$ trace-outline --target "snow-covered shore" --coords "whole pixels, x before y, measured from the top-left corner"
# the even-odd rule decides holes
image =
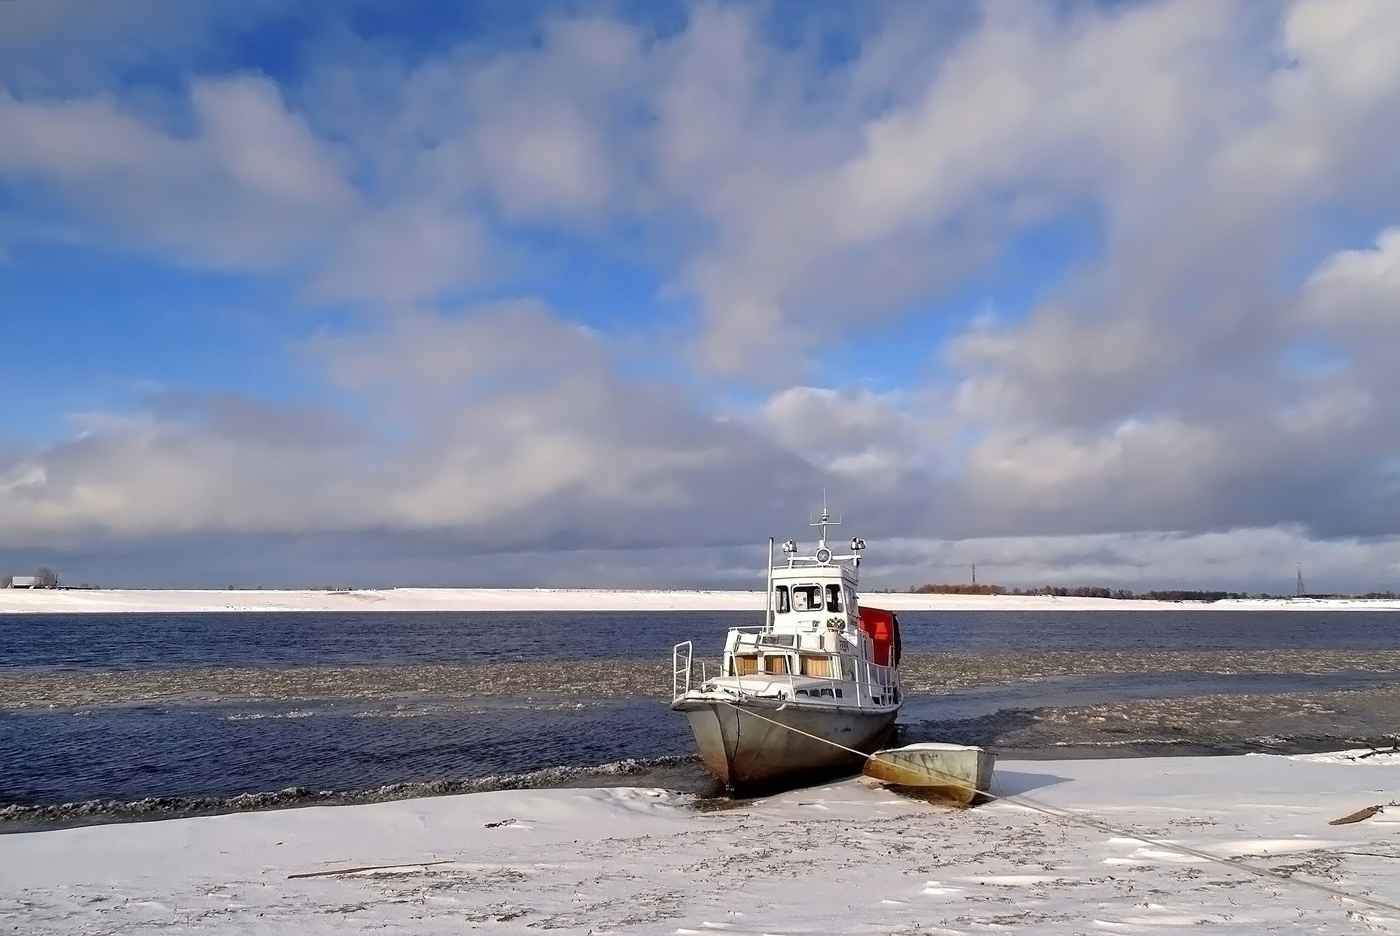
[[[0,589],[0,613],[298,611],[676,611],[762,610],[764,602],[762,591],[690,590],[429,588],[399,588],[345,591],[307,590],[234,590]],[[865,593],[864,603],[893,610],[1109,611],[1186,610],[1400,610],[1400,600],[1278,598],[1274,599],[1235,599],[1212,602],[1172,602],[1036,596],[933,595],[900,593]]]
[[[1005,762],[998,764],[995,789],[1051,808],[1094,817],[1129,835],[1100,830],[1005,801],[957,812],[847,780],[718,811],[700,811],[686,797],[655,788],[508,791],[350,807],[307,808],[0,836],[0,930],[33,933],[196,931],[212,934],[411,932],[418,934],[488,932],[809,934],[976,933],[1011,927],[1025,933],[1157,933],[1197,924],[1214,933],[1392,931],[1400,914],[1305,888],[1302,880],[1388,904],[1400,903],[1400,808],[1354,824],[1331,826],[1328,820],[1400,798],[1400,757],[1335,755]],[[1263,878],[1206,854],[1277,873]]]

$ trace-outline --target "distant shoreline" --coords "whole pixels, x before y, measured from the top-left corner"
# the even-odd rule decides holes
[[[72,589],[0,589],[0,614],[47,613],[146,613],[428,611],[453,612],[510,611],[763,611],[763,592],[743,590],[486,588],[392,588],[342,591],[316,590]],[[1212,602],[1004,595],[954,595],[870,592],[863,595],[863,603],[896,611],[1292,611],[1400,611],[1400,599],[1316,598],[1224,599]]]

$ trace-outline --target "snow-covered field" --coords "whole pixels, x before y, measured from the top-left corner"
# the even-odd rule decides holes
[[[1400,931],[1400,911],[1351,901],[1305,886],[1304,881],[1386,904],[1400,904],[1400,807],[1354,824],[1331,826],[1328,820],[1400,798],[1400,757],[1337,755],[1007,762],[997,765],[996,789],[1054,810],[1091,816],[1129,834],[1101,831],[1006,800],[959,812],[847,781],[716,811],[700,811],[686,797],[656,789],[508,791],[350,807],[311,808],[0,836],[0,931],[31,934],[181,931],[221,934],[404,932],[418,934],[481,932],[823,934],[1019,932],[1041,934],[1210,932],[1214,933]],[[1278,875],[1260,877],[1237,863]]]
[[[430,588],[399,588],[395,589],[340,591],[308,590],[50,590],[0,589],[0,612],[126,612],[321,611],[561,611],[606,610],[666,611],[679,610],[762,610],[765,601],[761,591]],[[1073,610],[1400,610],[1400,601],[1348,599],[1264,599],[1224,600],[1210,603],[1017,596],[918,595],[903,593],[866,593],[864,603],[893,610]]]

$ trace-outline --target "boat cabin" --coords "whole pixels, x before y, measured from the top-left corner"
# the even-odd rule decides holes
[[[878,640],[874,629],[864,620],[857,596],[858,550],[865,545],[857,539],[852,542],[853,556],[834,557],[823,540],[814,557],[797,558],[795,543],[784,544],[788,563],[770,569],[767,625],[761,628],[731,628],[726,641],[720,676],[733,678],[758,677],[742,684],[762,692],[761,682],[793,699],[884,705],[895,703],[898,694],[894,663],[888,640]],[[893,631],[886,627],[878,636],[886,639]]]

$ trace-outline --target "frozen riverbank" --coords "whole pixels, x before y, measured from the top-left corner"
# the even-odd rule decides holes
[[[655,788],[509,791],[349,807],[313,808],[0,836],[0,919],[33,934],[197,928],[205,933],[459,933],[478,925],[503,934],[551,929],[581,933],[964,933],[1020,924],[1037,933],[1148,933],[1195,923],[1220,933],[1356,931],[1400,925],[1400,914],[1374,905],[1400,902],[1393,863],[1400,858],[1400,809],[1340,827],[1328,821],[1400,795],[1400,766],[1391,754],[1364,758],[1344,754],[1303,757],[1262,756],[1000,763],[995,788],[1057,811],[1093,816],[1120,831],[1107,832],[1005,800],[959,813],[849,781],[715,811],[697,811],[689,798]],[[1351,902],[1303,885],[1305,881],[1369,899],[1374,903]]]

